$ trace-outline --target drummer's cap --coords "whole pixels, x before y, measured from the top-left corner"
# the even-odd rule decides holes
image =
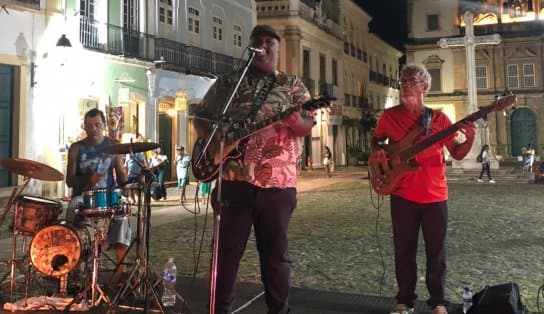
[[[184,150],[184,147],[182,146],[180,146],[175,149],[177,150]]]
[[[264,34],[269,35],[275,38],[279,41],[281,41],[281,39],[279,35],[276,31],[275,29],[268,25],[262,24],[260,25],[256,25],[253,29],[250,36],[250,39],[253,40],[254,38]]]

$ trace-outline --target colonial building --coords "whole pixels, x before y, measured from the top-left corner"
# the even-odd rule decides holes
[[[191,146],[191,134],[187,125],[186,103],[202,98],[216,75],[232,71],[237,65],[248,42],[249,33],[256,22],[256,15],[253,1],[227,0],[202,1],[136,0],[68,0],[26,1],[0,1],[0,30],[3,40],[0,46],[0,102],[1,114],[0,157],[18,157],[38,161],[64,172],[66,168],[66,151],[70,144],[83,136],[81,128],[83,114],[90,108],[100,108],[107,113],[109,135],[123,141],[128,141],[138,133],[162,145],[165,152],[171,156],[175,145]],[[56,197],[66,194],[64,182],[50,183],[33,180],[30,192]],[[20,183],[21,178],[0,168],[0,197],[9,194],[10,188],[1,189]]]
[[[337,98],[329,110],[318,110],[318,124],[313,130],[311,136],[306,137],[304,155],[313,165],[320,166],[322,151],[325,145],[331,149],[336,163],[344,166],[348,161],[348,152],[363,152],[362,118],[364,113],[385,108],[386,103],[396,103],[398,99],[397,79],[398,75],[398,64],[401,53],[368,31],[368,24],[372,17],[351,1],[325,0],[320,1],[306,0],[286,0],[266,1],[256,0],[258,23],[271,25],[279,32],[283,43],[280,55],[280,70],[300,76],[314,96],[322,95],[326,92]]]
[[[518,100],[514,107],[508,110],[489,114],[487,122],[482,125],[487,130],[488,136],[481,139],[491,146],[493,153],[508,158],[519,156],[521,147],[530,144],[536,149],[537,155],[541,153],[544,139],[544,131],[541,127],[544,115],[543,98],[544,94],[542,21],[544,17],[544,0],[489,0],[485,1],[421,0],[410,0],[408,4],[408,12],[409,38],[406,47],[407,62],[423,63],[429,69],[433,79],[433,83],[426,102],[430,106],[444,111],[453,121],[459,120],[469,113],[468,101],[467,63],[465,46],[461,37],[461,46],[440,47],[438,41],[443,38],[451,39],[465,36],[466,32],[464,18],[466,10],[474,11],[473,22],[477,45],[475,49],[475,81],[477,89],[477,106],[490,105],[496,97],[508,92],[516,93]],[[500,34],[500,43],[486,41],[489,37],[480,37],[493,34]]]

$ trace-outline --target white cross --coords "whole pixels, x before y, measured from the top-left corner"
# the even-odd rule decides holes
[[[466,48],[466,67],[468,90],[468,98],[469,102],[468,107],[470,113],[477,111],[477,91],[476,80],[475,51],[475,46],[489,44],[496,45],[501,42],[501,38],[499,34],[495,34],[475,37],[474,34],[473,19],[474,15],[473,11],[469,10],[464,13],[465,29],[465,37],[449,38],[442,38],[436,43],[442,48],[465,46]]]

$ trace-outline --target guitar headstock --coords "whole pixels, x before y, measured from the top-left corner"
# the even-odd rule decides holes
[[[488,106],[482,107],[482,109],[486,109],[487,112],[498,111],[504,110],[505,109],[513,105],[517,100],[517,98],[515,94],[510,93],[510,94],[503,96],[498,97],[492,104]]]
[[[330,106],[331,101],[333,101],[337,99],[338,98],[334,97],[328,95],[324,95],[324,96],[318,98],[312,99],[302,105],[303,110],[315,110],[321,108]]]

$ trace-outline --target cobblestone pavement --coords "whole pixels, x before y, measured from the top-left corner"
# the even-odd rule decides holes
[[[473,182],[450,183],[450,220],[448,234],[448,293],[455,298],[463,280],[472,282],[475,293],[486,284],[492,285],[511,281],[519,283],[522,293],[522,298],[535,312],[538,286],[544,281],[542,274],[542,223],[544,219],[541,214],[543,186],[538,185],[500,182],[496,184],[480,184]],[[151,230],[157,242],[150,245],[151,255],[161,261],[171,247],[167,242],[171,239],[181,236],[180,227],[176,222],[192,217],[195,211],[202,216],[205,212],[203,207],[199,213],[195,208],[195,200],[196,184],[192,183],[187,190],[188,202],[182,205],[179,201],[179,190],[173,186],[168,189],[168,201],[152,201]],[[368,188],[368,183],[363,179],[366,175],[366,168],[338,168],[332,178],[327,178],[322,170],[318,169],[312,172],[303,172],[299,178],[298,191],[302,193],[311,191],[316,196],[329,186],[356,184]],[[371,281],[378,281],[373,273],[381,272],[381,266],[371,233],[369,242],[363,246],[358,242],[354,242],[357,248],[348,248],[349,252],[343,258],[344,262],[353,257],[353,251],[360,251],[362,255],[369,255],[356,263],[355,267],[366,268],[361,272],[368,272],[369,276],[353,275]],[[319,273],[330,279],[341,274],[327,274],[328,268],[316,269],[316,282],[298,282],[299,286],[311,288],[314,283],[319,291],[319,284],[328,280],[319,279]],[[388,202],[384,206],[380,234],[384,243],[390,239],[390,229],[388,229]],[[394,277],[391,261],[387,261],[385,278],[386,284],[386,295],[391,296],[394,289]],[[11,250],[11,239],[8,234],[0,243],[0,261],[8,261]],[[356,282],[349,292],[368,294],[377,291],[374,286]],[[370,208],[371,199],[364,193],[352,197],[367,204],[361,206]],[[367,234],[372,232],[373,220],[368,217],[353,217],[353,219],[369,219]],[[425,295],[423,280],[418,283],[420,298]],[[387,259],[392,259],[392,251],[386,247],[383,252]],[[333,234],[330,239],[319,237],[321,244],[336,240]],[[315,252],[320,256],[326,256],[327,252]],[[258,283],[258,276],[249,280]],[[206,267],[201,265],[202,271],[206,272]],[[359,235],[355,235],[352,238],[353,242]],[[423,261],[419,259],[419,264],[424,265]],[[320,230],[311,230],[316,234]],[[419,258],[422,254],[420,245]],[[460,300],[453,299],[454,304]],[[200,277],[206,276],[201,272]]]

